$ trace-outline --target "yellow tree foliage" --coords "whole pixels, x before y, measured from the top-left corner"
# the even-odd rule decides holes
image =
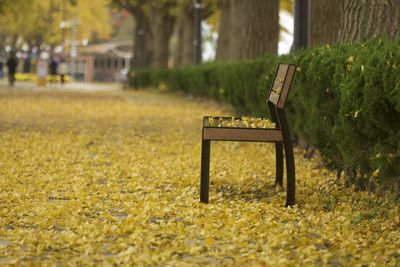
[[[280,9],[283,10],[284,10],[290,13],[293,13],[294,0],[280,0]]]
[[[76,17],[78,20],[78,39],[88,38],[90,40],[93,36],[94,32],[99,38],[104,39],[108,38],[111,32],[111,27],[109,9],[110,0],[78,0],[76,6],[71,6],[69,12],[71,17]]]
[[[91,40],[95,34],[98,38],[105,38],[109,37],[111,28],[110,26],[109,5],[109,0],[81,0],[72,5],[70,1],[64,0],[37,0],[33,1],[20,1],[11,5],[5,5],[3,9],[3,13],[0,17],[0,23],[7,26],[0,30],[3,35],[12,36],[29,43],[56,45],[61,44],[63,40],[63,31],[60,26],[64,19],[68,21],[74,18],[78,19],[77,36],[78,40],[86,39]],[[66,39],[71,38],[70,28],[65,30],[66,35]]]

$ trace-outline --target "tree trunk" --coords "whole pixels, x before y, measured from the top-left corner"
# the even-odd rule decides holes
[[[193,6],[190,4],[185,7],[183,17],[183,28],[184,26],[183,35],[183,40],[182,61],[182,65],[192,64],[193,60],[194,52],[194,47],[193,43],[194,37],[194,27]]]
[[[231,20],[230,53],[230,58],[235,59],[252,59],[267,53],[277,54],[279,35],[279,0],[249,0],[245,1],[241,0],[231,0],[232,7]]]
[[[339,32],[342,26],[343,18],[343,8],[344,0],[338,0],[334,1],[328,0],[310,0],[309,5],[310,10],[309,13],[309,39],[308,43],[309,47],[314,47],[319,45],[328,44],[334,43],[338,41],[339,37]]]
[[[0,33],[0,47],[1,51],[4,51],[6,44],[5,45],[6,41],[6,35],[2,33]]]
[[[186,3],[181,5],[179,12],[178,10],[179,17],[178,15],[175,31],[177,38],[176,50],[174,60],[174,66],[178,66],[190,64],[193,64],[194,54],[195,50],[194,41],[194,15],[193,0],[186,0]],[[210,6],[210,2],[215,0],[205,1],[203,0],[203,3],[201,13],[201,20],[204,20],[214,12],[212,6]]]
[[[145,46],[144,47],[144,52],[145,56],[144,58],[143,67],[149,67],[153,65],[154,55],[154,36],[151,30],[150,25],[149,19],[146,16],[145,19],[145,25],[144,42]]]
[[[175,27],[176,41],[176,46],[174,52],[174,58],[173,63],[174,61],[174,67],[182,65],[183,58],[183,54],[182,53],[184,45],[183,40],[185,26],[184,23],[184,16],[181,12],[177,19],[177,24],[176,22]]]
[[[225,59],[229,59],[230,55],[229,50],[230,50],[229,45],[230,47],[230,31],[231,23],[230,25],[231,19],[231,6],[230,1],[232,0],[220,0],[220,19],[218,33],[217,47],[216,58],[224,60]]]
[[[154,44],[154,56],[152,64],[153,67],[168,67],[169,51],[169,41],[172,34],[173,27],[175,19],[170,13],[170,9],[173,4],[171,1],[166,1],[162,2],[154,2],[151,6],[151,10],[150,15],[152,18],[153,23],[151,24],[152,34],[154,38],[153,42]]]
[[[361,42],[371,38],[378,37],[386,34],[389,38],[394,38],[399,31],[400,11],[400,5],[399,1],[395,0],[344,0],[344,17],[343,26],[340,32],[340,40],[346,43]]]
[[[137,6],[139,7],[136,7],[134,13],[134,17],[136,22],[134,38],[134,64],[135,68],[141,68],[146,67],[147,63],[146,46],[146,35],[149,35],[149,30],[147,26],[145,15],[143,11],[141,6]]]
[[[131,67],[136,68],[141,68],[148,67],[152,65],[154,45],[154,37],[151,30],[149,21],[148,16],[145,11],[146,11],[146,0],[138,0],[134,1],[126,0],[112,0],[113,3],[124,9],[130,13],[135,20],[135,27],[133,37],[133,58],[131,63]]]
[[[194,35],[193,44],[193,64],[197,65],[201,63],[202,57],[202,41],[201,24],[202,18],[201,18],[203,6],[202,8],[202,0],[194,0],[193,2],[194,6],[193,13],[193,31]]]
[[[174,65],[177,66],[192,64],[193,60],[194,52],[194,29],[193,4],[190,2],[182,6],[181,10],[179,12],[179,16],[177,20],[176,26],[177,42],[175,56]]]

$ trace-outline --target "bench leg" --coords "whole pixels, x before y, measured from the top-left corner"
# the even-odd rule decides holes
[[[287,183],[287,192],[286,205],[284,206],[291,206],[295,204],[295,165],[294,160],[293,147],[291,141],[292,140],[286,140],[284,144],[285,146],[286,165]]]
[[[208,203],[209,199],[209,178],[210,158],[210,140],[202,140],[201,161],[201,171],[200,192],[200,201],[203,203]]]
[[[283,147],[282,143],[275,143],[276,161],[276,172],[275,187],[278,183],[281,186],[283,186]]]

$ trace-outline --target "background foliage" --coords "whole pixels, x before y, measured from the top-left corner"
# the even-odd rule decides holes
[[[80,40],[85,39],[91,40],[96,39],[107,39],[111,32],[109,8],[109,0],[79,0],[81,1],[54,0],[50,1],[46,0],[26,0],[28,1],[16,0],[14,1],[8,0],[0,4],[0,23],[8,26],[0,28],[0,48],[3,49],[3,46],[9,45],[14,49],[20,49],[25,42],[31,50],[34,46],[39,47],[45,44],[53,46],[61,44],[65,41],[71,42],[71,29],[70,20],[76,17],[78,24],[78,29],[76,38]],[[65,32],[60,28],[61,22],[67,22]]]
[[[140,69],[131,74],[131,85],[138,87],[166,87],[173,91],[181,91],[197,96],[210,97],[219,101],[231,104],[239,114],[262,116],[267,116],[265,101],[267,89],[271,83],[277,62],[290,62],[298,65],[298,69],[287,109],[295,136],[312,147],[318,149],[327,165],[335,168],[340,173],[345,169],[350,181],[363,188],[374,186],[374,181],[398,183],[400,175],[400,119],[400,80],[398,67],[400,63],[399,40],[394,42],[384,39],[375,39],[362,44],[325,46],[310,50],[304,50],[292,55],[280,56],[270,55],[251,61],[235,61],[208,63],[200,66],[188,66],[169,70],[161,69]]]

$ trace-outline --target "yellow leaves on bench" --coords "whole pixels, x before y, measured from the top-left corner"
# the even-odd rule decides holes
[[[209,124],[210,126],[219,127],[224,127],[245,128],[274,128],[277,126],[270,119],[264,118],[243,117],[239,118],[232,117],[230,119],[222,117],[209,117],[208,120],[209,120]]]

